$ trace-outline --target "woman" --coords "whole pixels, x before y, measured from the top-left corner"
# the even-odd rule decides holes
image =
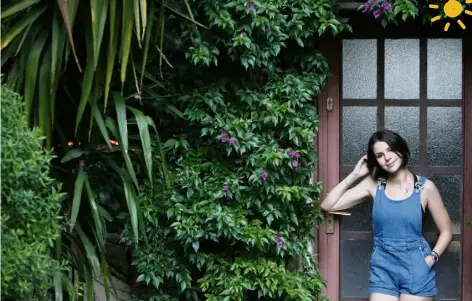
[[[452,240],[451,221],[437,188],[433,182],[425,177],[413,174],[407,167],[410,154],[408,146],[404,139],[392,131],[385,130],[374,133],[369,141],[367,155],[360,159],[351,174],[331,190],[320,206],[326,211],[336,211],[353,207],[369,197],[374,201],[372,210],[374,239],[370,275],[370,301],[429,301],[437,294],[435,265]],[[423,217],[427,208],[429,210],[440,233],[438,240],[433,250],[424,238],[422,232]],[[358,185],[349,189],[353,184],[363,177],[365,177]]]

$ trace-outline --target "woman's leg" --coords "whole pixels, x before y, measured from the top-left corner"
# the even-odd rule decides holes
[[[432,301],[433,299],[433,297],[429,297],[415,296],[405,294],[401,294],[400,299],[400,301]]]
[[[379,293],[372,293],[370,296],[370,301],[402,301],[397,297],[393,296]]]

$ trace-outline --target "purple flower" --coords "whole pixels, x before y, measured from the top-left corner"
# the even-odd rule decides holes
[[[369,8],[370,8],[370,4],[367,2],[366,1],[363,5],[364,8],[362,12],[364,13],[368,12]]]
[[[236,145],[238,142],[239,141],[235,138],[231,138],[229,141],[229,144],[232,145]]]
[[[230,193],[226,193],[225,195],[225,199],[227,200],[231,200],[232,199],[232,195]]]
[[[391,11],[392,9],[392,5],[388,2],[383,2],[381,5],[381,7],[388,11]]]
[[[248,5],[248,6],[250,10],[254,10],[255,8],[255,4],[253,2],[249,2]]]
[[[228,191],[229,190],[229,186],[226,184],[224,184],[222,190],[224,191]]]
[[[373,16],[377,19],[380,15],[381,14],[380,10],[376,10],[373,12]]]
[[[289,153],[288,153],[290,157],[294,158],[298,160],[300,158],[300,154],[298,152],[294,151],[289,151]]]
[[[276,153],[278,153],[282,150],[279,148],[278,148],[276,149]]]
[[[274,240],[279,248],[282,248],[284,246],[284,242],[281,237],[280,237],[277,235],[275,235]]]
[[[264,171],[261,176],[260,176],[262,180],[266,181],[268,179],[269,175],[270,174],[266,171]]]
[[[228,140],[228,133],[225,131],[224,130],[221,134],[221,141],[223,142],[227,142]]]
[[[300,166],[300,164],[298,160],[294,160],[292,163],[292,166],[296,168]]]

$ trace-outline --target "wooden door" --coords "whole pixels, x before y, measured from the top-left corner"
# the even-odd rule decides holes
[[[472,228],[466,226],[466,222],[472,220],[472,50],[469,40],[459,37],[417,35],[391,38],[387,35],[371,35],[367,32],[364,36],[328,39],[323,42],[324,52],[330,63],[332,75],[318,101],[321,121],[317,149],[319,157],[318,180],[324,183],[324,194],[350,173],[361,156],[365,154],[369,137],[375,130],[387,128],[399,132],[410,145],[412,157],[409,165],[414,172],[426,176],[434,181],[441,193],[452,220],[453,228],[453,241],[436,267],[439,294],[435,300],[472,300],[472,262],[470,255],[472,244]],[[343,301],[368,300],[369,274],[372,240],[371,201],[351,209],[352,216],[334,217],[334,231],[327,233],[327,227],[320,228],[318,250],[321,272],[328,282],[327,294],[330,299]],[[432,217],[428,216],[424,226],[424,235],[433,247],[438,237]],[[326,110],[328,98],[334,104],[331,111]]]

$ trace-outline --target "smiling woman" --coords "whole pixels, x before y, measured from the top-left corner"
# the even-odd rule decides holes
[[[452,239],[451,221],[440,194],[434,183],[425,177],[413,174],[407,167],[410,152],[406,141],[397,133],[384,129],[373,134],[368,142],[368,154],[360,159],[352,172],[331,191],[321,205],[324,211],[334,211],[351,208],[367,199],[373,199],[373,250],[370,265],[370,301],[386,301],[431,300],[437,293],[435,264],[446,250]],[[432,248],[423,236],[423,225],[426,208],[430,212],[440,233],[437,244]],[[352,188],[347,189],[363,177],[361,182]]]

